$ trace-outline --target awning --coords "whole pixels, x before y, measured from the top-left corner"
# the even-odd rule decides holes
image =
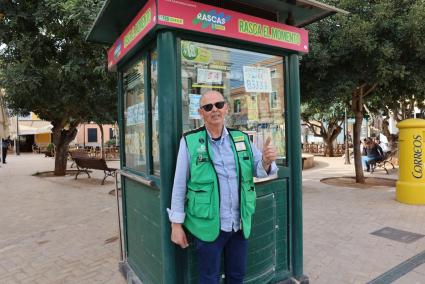
[[[36,120],[19,120],[19,135],[27,135],[46,134],[51,133],[51,129],[54,127],[48,121]],[[16,118],[17,117],[13,118],[13,122],[14,128],[13,126],[10,130],[12,136],[16,137]]]
[[[21,125],[21,123],[19,123],[19,135],[35,135],[37,130],[37,128],[25,125]]]

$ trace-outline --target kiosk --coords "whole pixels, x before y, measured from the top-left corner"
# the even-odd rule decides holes
[[[208,1],[168,0],[130,1],[110,0],[105,3],[88,36],[88,41],[112,45],[108,53],[108,68],[118,73],[119,122],[121,146],[122,230],[123,257],[119,267],[129,283],[197,283],[197,264],[193,245],[184,251],[170,242],[170,225],[166,211],[170,203],[178,145],[183,133],[203,125],[197,113],[200,95],[208,90],[220,91],[230,105],[226,125],[246,132],[260,150],[266,138],[270,136],[278,151],[278,176],[256,181],[257,203],[249,245],[246,283],[309,282],[303,272],[300,122],[299,54],[308,53],[308,32],[301,27],[342,10],[311,0],[283,0]]]

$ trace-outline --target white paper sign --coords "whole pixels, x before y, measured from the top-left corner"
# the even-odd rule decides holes
[[[189,94],[189,118],[192,119],[201,119],[201,118],[198,112],[201,95],[197,94]]]
[[[127,108],[127,116],[126,125],[129,126],[141,124],[144,124],[145,119],[144,112],[144,103],[138,103]]]
[[[215,70],[198,68],[197,71],[197,83],[214,83],[221,84],[222,82],[222,71],[218,70]]]
[[[272,86],[270,70],[269,68],[259,67],[243,66],[243,71],[244,83],[245,91],[251,93],[251,92],[264,93],[272,93]]]

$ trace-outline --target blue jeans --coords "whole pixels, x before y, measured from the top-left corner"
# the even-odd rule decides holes
[[[363,169],[370,170],[370,162],[376,161],[379,160],[379,157],[374,157],[362,156],[362,159]]]
[[[218,284],[220,281],[220,270],[221,256],[224,251],[225,283],[230,284],[242,284],[246,271],[247,245],[247,241],[244,237],[241,230],[237,232],[227,232],[221,231],[217,239],[212,242],[206,242],[195,238],[195,242],[198,259],[199,283],[202,284]]]

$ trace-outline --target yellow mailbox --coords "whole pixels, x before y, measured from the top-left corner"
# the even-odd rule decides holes
[[[424,146],[425,142],[425,120],[421,119],[408,119],[396,124],[400,131],[399,134],[399,179],[396,184],[396,200],[403,203],[412,204],[425,204],[425,171],[424,165],[425,159],[425,150]]]

